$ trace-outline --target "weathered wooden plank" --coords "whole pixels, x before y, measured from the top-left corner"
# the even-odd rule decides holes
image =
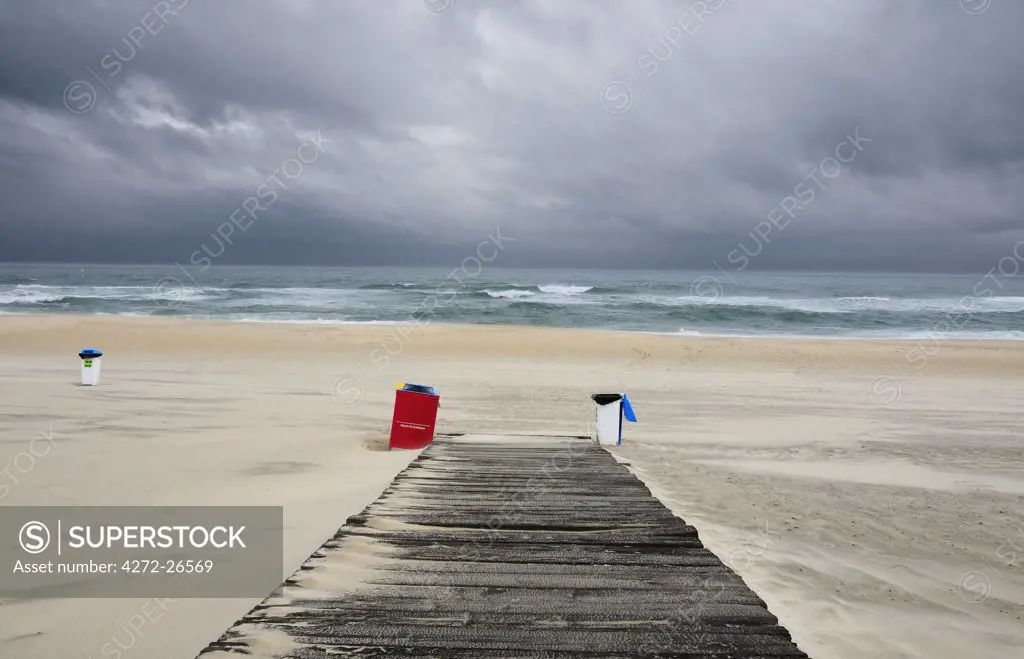
[[[669,512],[627,469],[590,440],[572,439],[485,441],[442,438],[411,463],[378,500],[350,519],[282,587],[199,655],[220,651],[259,656],[255,639],[271,631],[288,636],[293,645],[286,656],[292,659],[355,657],[543,658],[708,657],[745,659],[806,658],[756,593],[701,543],[697,530]],[[353,561],[353,547],[371,548],[374,557],[357,584],[332,592],[332,579]]]

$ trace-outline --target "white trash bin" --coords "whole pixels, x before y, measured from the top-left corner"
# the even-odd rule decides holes
[[[99,384],[101,367],[101,359],[103,355],[102,351],[93,349],[87,349],[80,352],[79,356],[81,360],[81,384],[84,386],[94,386]]]
[[[624,393],[616,393],[614,394],[593,394],[591,398],[595,401],[597,408],[596,434],[598,443],[602,445],[620,445],[622,440],[622,425],[623,417],[632,422],[637,422],[628,399]]]

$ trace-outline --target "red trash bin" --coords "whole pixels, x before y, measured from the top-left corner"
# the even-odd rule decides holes
[[[396,397],[393,420],[389,444],[389,449],[420,449],[429,445],[434,437],[437,412],[439,405],[439,395],[433,387],[411,384],[403,384],[396,392]]]

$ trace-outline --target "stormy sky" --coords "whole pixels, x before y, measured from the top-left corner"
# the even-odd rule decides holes
[[[0,260],[181,264],[212,251],[215,263],[448,265],[470,254],[498,228],[512,241],[501,257],[508,266],[766,269],[988,271],[1024,237],[1024,3],[1008,0],[606,0],[260,0],[166,0],[0,0]]]

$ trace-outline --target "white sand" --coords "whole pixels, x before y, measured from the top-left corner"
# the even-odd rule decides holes
[[[396,381],[432,383],[442,389],[441,431],[587,433],[592,422],[591,392],[627,390],[642,423],[626,426],[626,444],[617,451],[764,598],[805,651],[818,658],[904,657],[1005,659],[1024,647],[1024,449],[1019,433],[1024,402],[1024,349],[1013,343],[952,343],[932,347],[923,366],[911,343],[732,341],[578,331],[437,327],[400,333],[399,328],[219,324],[130,318],[0,317],[0,470],[8,465],[53,424],[53,449],[27,470],[0,473],[0,505],[106,504],[285,505],[285,562],[282,573],[290,573],[347,518],[371,502],[413,455],[383,452]],[[54,600],[0,603],[0,657],[47,659],[57,656],[103,656],[102,648],[117,636],[124,658],[189,659],[253,606],[257,600],[180,600],[172,603],[137,600]],[[101,387],[78,388],[78,350],[88,346],[106,350]],[[148,616],[139,633],[125,627],[142,610]]]

